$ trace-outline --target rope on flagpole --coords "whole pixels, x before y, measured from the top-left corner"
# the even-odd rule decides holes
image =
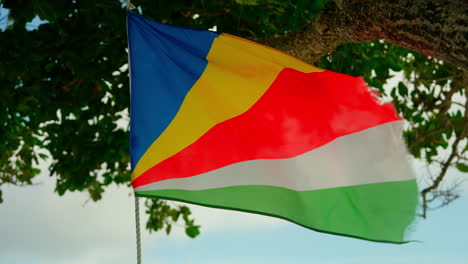
[[[137,252],[137,264],[141,264],[141,246],[140,227],[139,208],[139,201],[137,196],[134,196],[135,200],[135,214],[136,230],[136,234]]]

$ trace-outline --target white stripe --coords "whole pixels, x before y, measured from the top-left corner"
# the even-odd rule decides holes
[[[266,185],[282,187],[299,191],[324,189],[329,188],[414,179],[412,170],[407,159],[407,153],[401,137],[402,129],[402,121],[396,121],[338,138],[331,142],[319,148],[293,158],[268,160],[254,160],[237,163],[206,173],[187,178],[171,179],[149,184],[135,188],[136,192],[140,191],[168,189],[197,190],[244,185]]]

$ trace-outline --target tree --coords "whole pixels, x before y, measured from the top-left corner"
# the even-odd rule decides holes
[[[398,111],[407,121],[404,137],[412,155],[440,168],[436,176],[423,179],[427,184],[421,193],[422,201],[421,214],[425,217],[428,209],[447,204],[457,198],[456,184],[442,187],[448,168],[454,167],[463,172],[468,172],[467,144],[468,126],[467,88],[467,5],[464,1],[408,0],[389,1],[369,0],[294,0],[288,1],[266,0],[186,0],[174,1],[134,0],[137,11],[154,20],[177,25],[205,29],[216,26],[217,30],[252,39],[281,50],[324,68],[356,76],[363,76],[370,86],[379,90],[383,97],[392,99]],[[95,202],[99,200],[106,187],[112,184],[129,184],[128,128],[122,120],[128,119],[129,93],[127,70],[126,37],[124,4],[114,0],[91,1],[87,0],[56,1],[52,4],[44,0],[0,0],[2,6],[10,11],[0,19],[6,27],[0,34],[0,137],[3,143],[0,147],[0,184],[25,185],[34,183],[39,160],[50,159],[50,175],[56,179],[56,191],[60,196],[69,191],[87,191]],[[165,229],[169,234],[172,224],[182,216],[188,235],[193,237],[199,234],[199,228],[190,217],[190,210],[184,206],[174,206],[162,200],[147,200],[146,205],[150,218],[146,227],[151,230]],[[395,74],[403,78],[396,85],[390,81]],[[29,23],[35,18],[43,20],[41,25]],[[449,153],[445,159],[441,153]]]

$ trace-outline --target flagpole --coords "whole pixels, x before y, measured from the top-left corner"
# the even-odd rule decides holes
[[[135,200],[135,213],[136,231],[136,235],[137,253],[137,264],[141,264],[141,245],[140,228],[139,209],[139,201],[137,196],[134,196]]]
[[[135,204],[135,218],[136,236],[136,240],[137,260],[137,264],[141,264],[141,240],[140,227],[139,206],[139,202],[138,198],[135,194],[134,196]],[[135,6],[130,2],[132,1],[128,0],[126,1],[127,5],[126,8],[129,10],[135,9]],[[128,64],[129,72],[130,74],[130,50],[128,50]],[[131,75],[129,74],[129,78],[130,86],[131,88]],[[128,20],[127,22],[127,34],[128,34]],[[128,35],[127,35],[127,39],[128,39]]]

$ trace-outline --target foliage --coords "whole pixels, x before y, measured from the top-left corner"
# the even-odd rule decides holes
[[[390,97],[397,110],[407,122],[407,126],[404,136],[412,155],[417,158],[423,158],[431,164],[442,149],[447,149],[449,145],[449,140],[455,133],[459,133],[463,126],[463,110],[448,111],[451,106],[451,96],[458,92],[460,98],[466,97],[462,84],[455,82],[463,76],[463,72],[455,67],[425,56],[416,52],[382,41],[375,41],[371,43],[346,44],[339,47],[332,55],[323,57],[318,65],[324,68],[355,76],[364,76],[365,81],[373,88],[377,88],[383,96]],[[384,89],[385,84],[399,72],[403,79],[389,89]],[[351,57],[353,63],[348,63]]]
[[[435,203],[432,207],[436,208],[449,203],[458,197],[455,189],[458,184],[451,184],[442,188],[440,184],[450,166],[456,167],[460,172],[467,173],[468,161],[466,154],[468,146],[468,131],[467,127],[468,121],[466,93],[466,73],[456,67],[415,52],[384,41],[376,41],[369,43],[359,43],[342,45],[331,55],[323,57],[318,63],[320,67],[355,76],[362,76],[371,87],[378,89],[383,96],[391,99],[398,112],[407,121],[403,135],[410,152],[415,158],[423,159],[429,164],[434,163],[440,167],[439,175],[433,179],[425,179],[421,184],[426,185],[422,192],[422,216],[426,217],[427,209],[430,209],[429,203]],[[400,80],[396,85],[390,81],[395,75],[399,75]],[[386,83],[388,87],[384,89]]]
[[[129,93],[127,68],[122,67],[127,61],[124,3],[113,0],[65,0],[52,2],[43,0],[0,0],[2,6],[10,11],[7,19],[2,10],[0,21],[9,25],[0,34],[0,139],[4,142],[0,147],[0,184],[26,185],[34,182],[39,170],[36,165],[42,160],[50,161],[49,174],[56,179],[56,191],[60,196],[69,191],[87,191],[95,202],[99,200],[108,185],[115,184],[129,185],[128,122]],[[370,85],[393,98],[398,110],[409,123],[405,137],[414,156],[433,161],[440,148],[448,147],[451,136],[460,132],[465,114],[447,111],[451,105],[444,102],[456,82],[457,69],[388,43],[374,42],[342,45],[334,54],[325,57],[318,63],[322,67],[353,75],[365,76]],[[290,32],[309,22],[325,4],[325,0],[298,0],[290,1],[268,0],[198,0],[194,1],[134,0],[137,10],[149,18],[166,23],[204,29],[216,26],[217,30],[248,38],[258,38]],[[174,221],[183,220],[188,235],[193,237],[199,234],[199,227],[189,218],[190,210],[184,206],[172,206],[167,202],[155,199],[146,203],[149,220],[146,228],[155,231],[164,228],[168,234]],[[393,74],[390,70],[403,72],[406,79],[388,92],[382,87]],[[460,171],[466,171],[466,160],[456,158]],[[43,24],[29,24],[34,18],[42,20]],[[457,88],[457,93],[464,94],[463,89]],[[443,85],[441,90],[435,84]]]
[[[157,231],[163,229],[165,230],[166,234],[170,234],[172,229],[172,225],[176,223],[179,219],[181,215],[185,225],[185,231],[188,236],[193,238],[200,234],[200,226],[196,225],[195,224],[193,219],[189,219],[189,215],[191,214],[189,207],[177,205],[172,207],[166,202],[162,200],[154,199],[148,199],[145,204],[147,208],[146,212],[149,216],[149,219],[146,225],[147,229],[151,231]]]

